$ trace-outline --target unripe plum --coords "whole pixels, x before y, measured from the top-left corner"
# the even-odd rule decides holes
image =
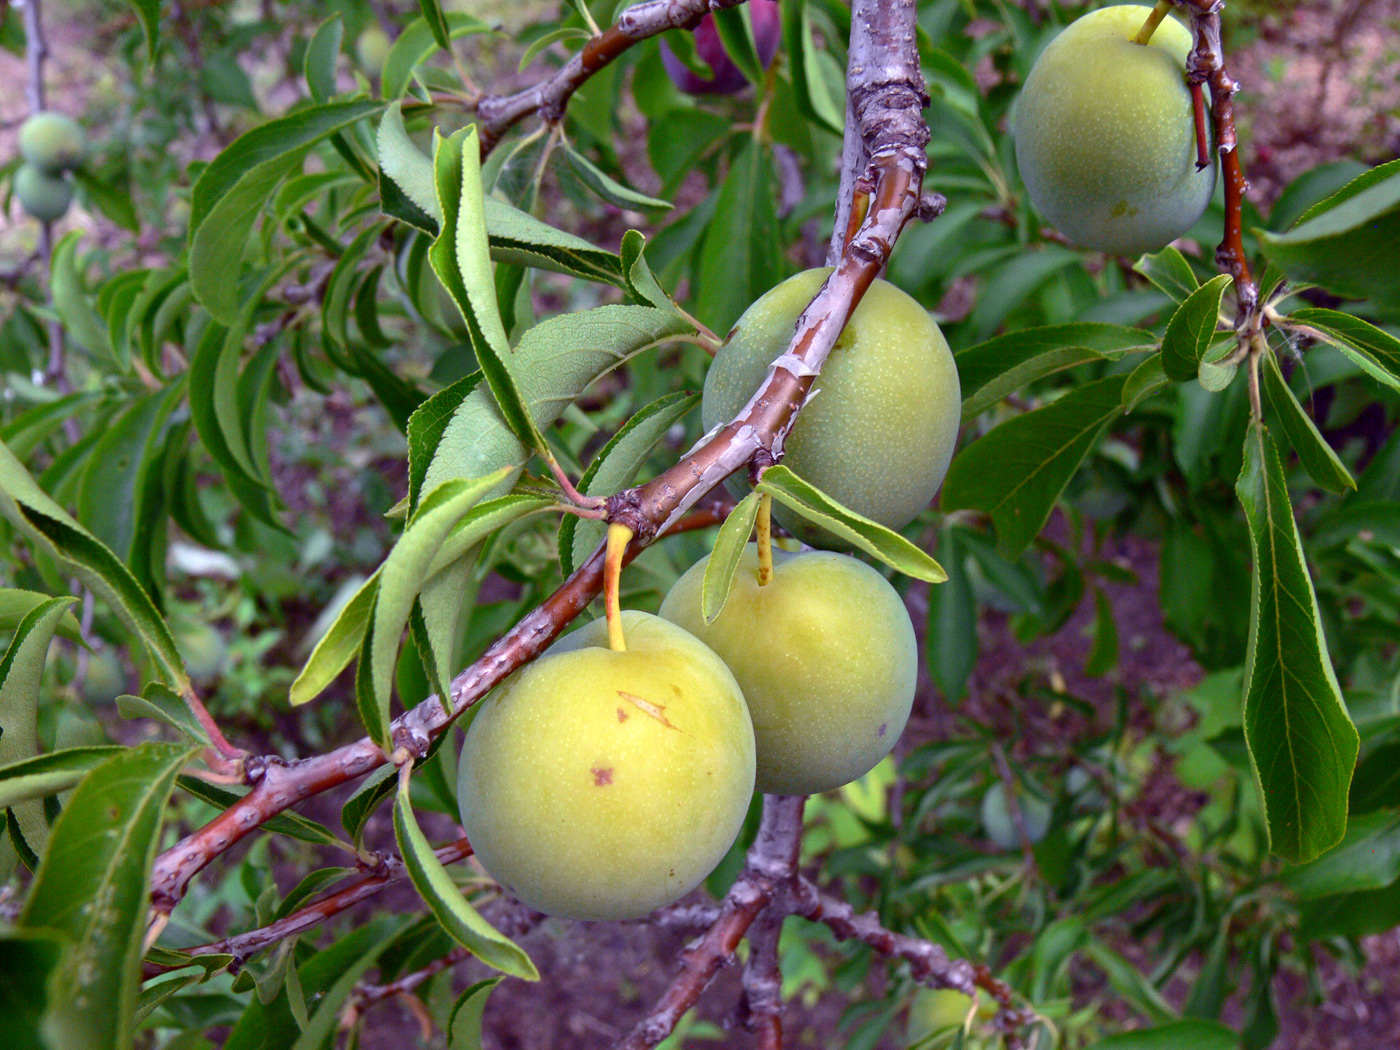
[[[854,511],[894,529],[902,528],[929,504],[947,472],[960,424],[961,398],[958,373],[946,340],[926,310],[904,291],[878,278],[869,287],[814,382],[813,390],[785,442],[783,462],[802,477]],[[818,267],[789,278],[758,299],[741,316],[713,360],[704,385],[702,416],[707,429],[732,419],[759,388],[772,361],[785,352],[799,315],[832,270]],[[840,547],[833,537],[783,508],[773,514],[783,526],[813,546]]]
[[[984,829],[989,839],[1002,850],[1020,849],[1020,836],[1010,811],[1004,784],[998,780],[984,795],[981,806],[981,817]],[[1040,842],[1048,832],[1052,815],[1051,805],[1037,796],[1023,792],[1017,792],[1016,799],[1025,826],[1028,839],[1033,844]]]
[[[697,54],[714,70],[711,79],[702,78],[684,65],[663,39],[661,46],[662,62],[673,83],[682,91],[694,95],[719,94],[734,94],[747,87],[748,81],[726,52],[711,15],[706,14],[693,33]],[[748,4],[755,45],[761,65],[766,69],[772,60],[781,38],[781,23],[778,3],[773,0],[749,0]]]
[[[1127,256],[1158,249],[1186,232],[1204,212],[1215,188],[1215,164],[1197,172],[1192,100],[1185,79],[1185,61],[1193,43],[1190,31],[1171,17],[1160,22],[1146,46],[1132,40],[1153,9],[1149,6],[1121,5],[1095,10],[1072,23],[1043,50],[1027,78],[1015,108],[1014,131],[1017,163],[1033,204],[1054,227],[1079,246]]]
[[[751,543],[743,553],[728,599],[714,623],[705,624],[700,597],[708,557],[693,566],[674,584],[659,612],[696,636],[722,658],[738,680],[752,716],[757,748],[757,788],[768,794],[810,794],[836,788],[864,775],[889,753],[908,720],[916,688],[917,644],[910,617],[898,593],[875,569],[853,557],[821,550],[794,554],[774,549],[772,579],[759,586],[757,546]]]
[[[24,211],[42,222],[54,222],[63,216],[71,204],[73,192],[70,182],[61,174],[51,175],[36,165],[26,162],[17,169],[13,178],[14,193]]]
[[[383,29],[377,24],[370,24],[357,37],[354,47],[357,62],[364,71],[375,76],[380,75],[385,61],[392,47],[392,42]]]
[[[18,134],[19,151],[24,160],[51,175],[80,165],[85,152],[85,141],[82,129],[73,119],[61,113],[50,111],[42,111],[31,116],[22,124]]]
[[[722,661],[700,641],[668,621],[638,611],[621,614],[628,649],[616,652],[607,648],[606,623],[600,619],[567,637],[488,696],[468,729],[459,764],[459,802],[463,826],[483,868],[522,902],[547,914],[582,919],[621,919],[641,916],[688,893],[717,865],[740,832],[754,787],[754,739],[751,721],[737,682]]]

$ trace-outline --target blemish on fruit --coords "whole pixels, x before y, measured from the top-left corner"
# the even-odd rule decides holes
[[[613,780],[613,768],[594,767],[590,770],[594,778],[594,782],[595,786],[600,787],[610,785]]]
[[[885,736],[888,725],[887,723],[881,723],[877,731],[877,737],[882,738]]]
[[[617,710],[617,718],[620,723],[626,721],[629,716],[624,708],[619,707]]]
[[[620,697],[640,710],[658,721],[668,728],[679,731],[665,716],[665,705],[658,705],[639,696],[622,690],[616,691]]]

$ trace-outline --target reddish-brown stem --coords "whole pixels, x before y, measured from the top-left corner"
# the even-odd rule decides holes
[[[1196,170],[1201,171],[1209,167],[1211,163],[1208,124],[1203,85],[1199,82],[1190,82],[1189,87],[1193,108],[1193,119],[1195,131],[1197,151]]]

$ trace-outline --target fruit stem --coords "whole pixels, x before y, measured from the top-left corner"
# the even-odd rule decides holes
[[[604,593],[609,645],[612,651],[621,652],[626,650],[620,611],[620,577],[625,549],[635,533],[629,526],[616,522],[608,524],[604,570]]]
[[[766,586],[772,578],[773,570],[771,532],[771,495],[765,493],[761,495],[756,522],[758,565],[758,586]]]
[[[1158,0],[1153,9],[1142,26],[1133,38],[1133,42],[1139,45],[1147,45],[1157,27],[1167,15],[1173,6],[1171,0]]]

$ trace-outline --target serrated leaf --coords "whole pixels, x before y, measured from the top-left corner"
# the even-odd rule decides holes
[[[595,456],[580,480],[579,489],[586,496],[609,496],[630,485],[657,442],[697,404],[700,395],[677,392],[664,396],[640,409],[613,436]],[[606,529],[604,523],[566,515],[561,523],[559,538],[560,559],[566,577],[602,542]]]
[[[1154,254],[1144,254],[1133,266],[1133,270],[1145,277],[1156,287],[1178,303],[1182,302],[1199,287],[1199,281],[1185,256],[1175,247],[1169,246]]]
[[[1400,390],[1400,340],[1390,333],[1364,320],[1339,311],[1311,307],[1298,310],[1284,319],[1283,324],[1290,326],[1304,326],[1305,333],[1327,342],[1335,347],[1370,375],[1394,389]]]
[[[43,673],[50,644],[61,619],[77,599],[70,597],[59,597],[46,600],[31,610],[16,627],[7,649],[0,661],[0,767],[35,756],[38,750],[37,717]],[[40,852],[49,832],[41,804],[29,802],[13,806],[12,812],[31,848]]]
[[[403,118],[401,101],[395,101],[386,110],[380,122],[377,134],[378,159],[382,174],[389,177],[408,198],[440,227],[442,220],[442,209],[435,191],[433,161],[421,152],[408,134]]]
[[[381,87],[384,98],[391,100],[401,98],[409,87],[414,68],[440,49],[432,27],[421,17],[410,22],[395,40],[385,60],[381,78]],[[451,12],[445,18],[449,39],[490,31],[490,27],[478,18],[461,12]]]
[[[317,642],[301,671],[290,686],[289,701],[293,707],[311,701],[332,683],[359,650],[366,632],[377,592],[380,570],[377,569],[345,604],[328,629]]]
[[[1236,489],[1248,523],[1254,563],[1244,705],[1245,739],[1255,771],[1273,852],[1296,863],[1311,859],[1336,843],[1346,830],[1348,789],[1359,748],[1358,735],[1346,711],[1325,644],[1316,598],[1306,565],[1278,453],[1265,427],[1252,422],[1245,443],[1243,468]]]
[[[403,859],[413,885],[443,927],[458,943],[467,948],[483,962],[510,975],[531,981],[539,980],[538,972],[527,954],[483,919],[457,887],[435,854],[417,823],[410,801],[408,766],[400,774],[393,812],[395,833]]]
[[[779,282],[784,273],[771,167],[765,145],[749,137],[733,160],[720,190],[699,252],[696,288],[693,296],[697,313],[713,330],[725,333],[749,305]]]
[[[1239,1050],[1240,1037],[1237,1032],[1220,1023],[1199,1019],[1185,1019],[1114,1035],[1091,1044],[1088,1050],[1185,1050]]]
[[[187,746],[146,743],[118,754],[93,771],[79,785],[56,822],[20,922],[23,928],[49,930],[69,938],[72,942],[49,983],[51,1005],[44,1028],[48,1040],[69,1050],[115,1050],[132,1045],[134,1012],[139,987],[141,943],[147,916],[147,890],[165,807],[180,768],[196,753]]]
[[[955,354],[963,400],[962,420],[968,422],[1000,400],[1033,381],[1078,365],[1103,360],[1119,360],[1128,353],[1149,351],[1154,344],[1151,334],[1137,329],[1111,324],[1081,322],[1018,330],[1000,335]]]
[[[843,506],[783,465],[779,464],[766,469],[755,491],[770,495],[779,503],[834,535],[859,548],[894,569],[914,578],[933,583],[942,583],[948,577],[941,566],[928,554],[896,532]]]
[[[1299,403],[1287,385],[1273,353],[1264,353],[1262,357],[1261,376],[1263,389],[1285,435],[1311,478],[1320,486],[1339,495],[1356,488],[1355,480]]]
[[[78,783],[93,769],[102,764],[124,749],[117,745],[99,745],[60,750],[0,766],[0,811],[26,800],[46,797],[70,789]]]
[[[504,480],[510,469],[505,468],[479,479],[455,479],[438,486],[423,499],[382,566],[361,653],[356,690],[362,717],[372,738],[388,754],[392,749],[389,734],[391,688],[396,654],[416,596],[429,575],[428,569],[453,527],[481,498]]]
[[[439,48],[447,51],[450,47],[450,41],[448,25],[442,8],[437,0],[418,0],[423,19]]]
[[[649,196],[620,183],[601,169],[588,158],[566,143],[562,147],[566,158],[575,173],[583,183],[603,200],[624,209],[635,209],[650,213],[672,210],[675,206],[667,201]]]
[[[949,577],[944,584],[930,589],[927,628],[925,639],[926,662],[929,672],[950,706],[956,706],[963,696],[976,661],[978,649],[976,631],[977,607],[966,565],[966,552],[962,543],[963,528],[945,527],[940,536],[935,556]]]
[[[941,503],[944,510],[977,509],[989,513],[995,522],[999,549],[1010,558],[1022,552],[1040,531],[1063,489],[1105,428],[1121,413],[1125,375],[1115,375],[1075,388],[1050,404],[1007,421],[973,442],[954,458],[943,485]]]
[[[559,230],[504,202],[488,196],[485,201],[486,224],[491,248],[491,258],[495,261],[567,274],[589,280],[624,286],[619,257],[575,235]]]
[[[790,0],[780,7],[785,48],[790,58],[789,67],[792,77],[798,109],[810,119],[815,120],[829,131],[840,135],[845,124],[844,100],[835,97],[830,91],[818,61],[818,52],[813,39],[811,5],[807,0]]]
[[[345,803],[341,811],[341,823],[354,844],[359,848],[365,825],[383,799],[396,789],[396,769],[390,765],[384,765],[375,770],[364,779]]]
[[[1162,345],[1162,360],[1164,371],[1168,378],[1183,382],[1197,377],[1200,364],[1217,331],[1221,299],[1231,279],[1228,274],[1219,274],[1187,296],[1169,319]]]
[[[702,583],[701,604],[702,616],[707,624],[713,623],[721,613],[731,590],[740,560],[752,534],[759,510],[760,494],[754,492],[743,498],[727,516],[718,533],[713,550],[707,562]]]
[[[1289,232],[1280,234],[1255,229],[1265,256],[1293,280],[1316,284],[1334,294],[1393,303],[1400,299],[1400,269],[1394,266],[1394,247],[1400,240],[1400,161],[1392,161],[1359,177],[1328,199],[1311,208]]]
[[[674,312],[675,305],[659,283],[645,257],[645,239],[641,233],[635,230],[629,230],[624,233],[620,246],[621,269],[627,289],[632,298],[639,303]]]
[[[336,94],[335,66],[339,55],[344,34],[344,24],[340,14],[336,13],[321,23],[307,43],[303,64],[303,70],[311,97],[316,103],[325,103]]]
[[[475,983],[465,989],[453,1004],[446,1027],[448,1050],[482,1050],[482,1020],[488,997],[501,978],[494,978]]]
[[[1213,361],[1207,359],[1200,361],[1197,378],[1200,385],[1206,392],[1215,393],[1223,391],[1232,383],[1238,371],[1238,362],[1233,360]]]
[[[111,551],[75,521],[39,487],[5,445],[0,442],[0,516],[10,521],[16,529],[66,566],[119,616],[129,629],[141,639],[165,682],[182,693],[190,687],[175,642],[154,604],[127,567]]]
[[[525,493],[512,493],[481,503],[473,508],[452,528],[428,566],[426,579],[430,581],[447,570],[490,534],[526,516],[557,508],[555,501],[549,497]]]
[[[39,606],[50,600],[51,596],[39,592],[14,588],[0,588],[0,632],[10,632],[15,630],[29,613]],[[80,625],[70,610],[58,622],[55,633],[76,644],[83,644]]]
[[[248,235],[268,198],[285,176],[300,168],[310,150],[325,139],[382,110],[383,102],[356,100],[309,107],[257,127],[239,137],[206,167],[193,187],[191,199],[189,267],[192,287],[197,298],[220,322],[233,323],[237,312],[241,262]]]

